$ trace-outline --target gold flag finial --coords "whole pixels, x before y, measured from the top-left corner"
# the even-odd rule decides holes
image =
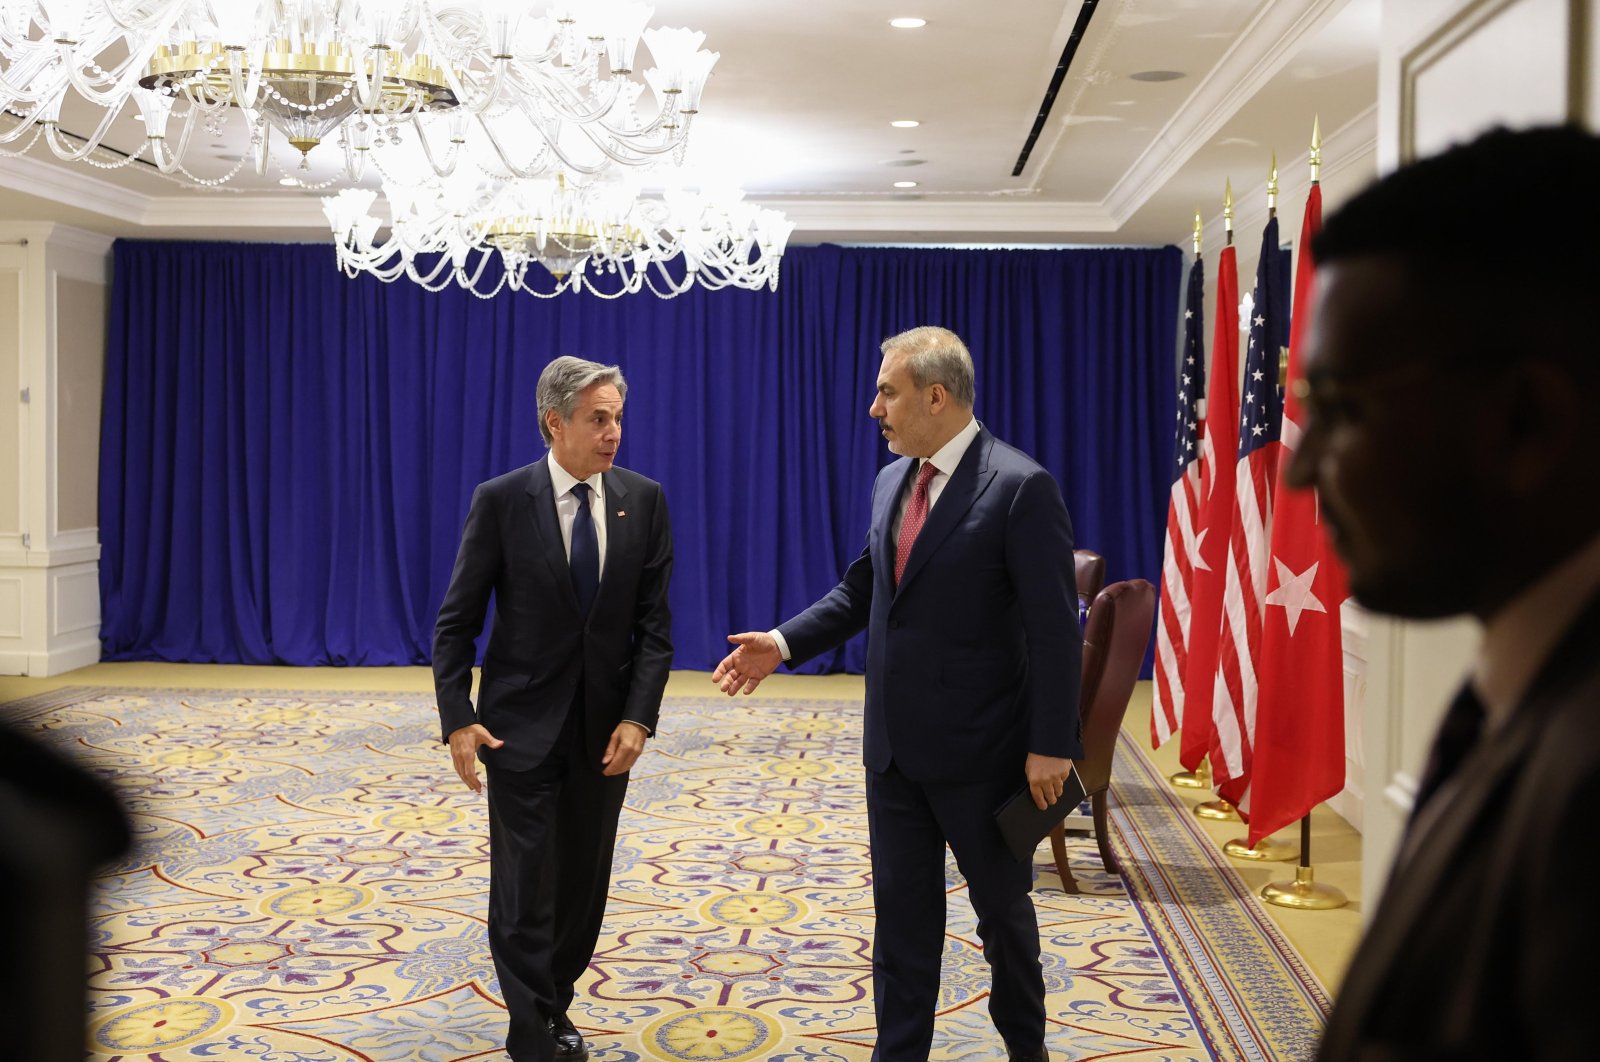
[[[1199,209],[1196,209],[1194,217],[1193,234],[1193,249],[1194,253],[1197,257],[1201,255],[1202,245],[1202,218]]]
[[[1227,242],[1230,246],[1233,241],[1234,219],[1234,202],[1230,179],[1225,179],[1224,216],[1224,220]]]
[[[1269,217],[1275,216],[1279,188],[1278,181],[1278,169],[1274,150],[1271,157],[1271,167],[1267,187]]]
[[[1319,183],[1320,178],[1321,158],[1321,148],[1320,123],[1319,116],[1314,116],[1313,132],[1310,146],[1309,161],[1312,184]]]

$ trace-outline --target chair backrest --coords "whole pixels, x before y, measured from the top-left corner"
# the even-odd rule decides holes
[[[1090,611],[1085,633],[1080,700],[1080,710],[1084,757],[1076,764],[1088,794],[1104,789],[1109,783],[1117,736],[1151,637],[1156,603],[1156,588],[1146,580],[1138,579],[1114,583],[1097,594]]]
[[[1085,549],[1074,550],[1076,588],[1080,603],[1080,612],[1088,609],[1104,585],[1106,563],[1103,556],[1093,551]]]

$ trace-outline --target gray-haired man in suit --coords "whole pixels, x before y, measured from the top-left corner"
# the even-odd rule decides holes
[[[567,1015],[576,982],[592,957],[604,910],[618,819],[630,770],[654,728],[672,657],[668,588],[674,552],[661,485],[615,465],[627,384],[618,368],[564,356],[548,364],[537,383],[540,426],[548,457],[479,485],[473,496],[451,580],[437,620],[433,663],[442,730],[459,777],[478,792],[477,760],[488,765],[491,862],[489,941],[509,1017],[507,1049],[514,1062],[587,1058],[587,1046]],[[496,609],[475,708],[469,696],[475,639],[482,629],[492,590]]]

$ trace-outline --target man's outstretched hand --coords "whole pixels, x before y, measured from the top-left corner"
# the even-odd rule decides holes
[[[713,673],[712,679],[726,695],[732,696],[741,691],[748,695],[782,663],[782,655],[775,639],[767,632],[744,632],[727,636],[729,642],[737,647],[721,661]]]

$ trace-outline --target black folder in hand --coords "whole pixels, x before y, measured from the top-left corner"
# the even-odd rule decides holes
[[[1075,765],[1070,771],[1060,798],[1046,810],[1039,810],[1034,802],[1031,790],[1026,783],[995,810],[995,818],[1010,851],[1019,862],[1029,862],[1038,844],[1054,826],[1078,808],[1085,796],[1085,789]]]

